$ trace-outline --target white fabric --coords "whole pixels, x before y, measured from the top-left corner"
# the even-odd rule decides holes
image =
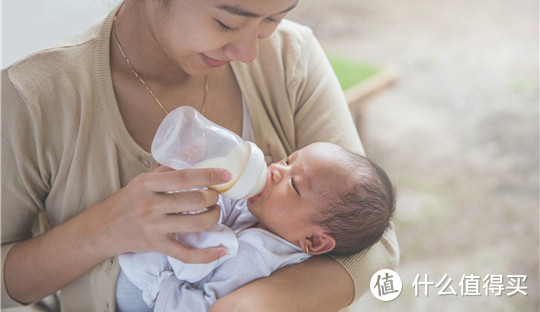
[[[132,253],[119,256],[119,260],[123,271],[131,282],[135,285],[142,291],[143,299],[148,306],[152,306],[156,298],[161,285],[168,277],[174,275],[189,282],[196,282],[202,279],[223,262],[237,254],[238,246],[238,241],[234,232],[229,228],[221,224],[216,224],[207,231],[199,233],[184,233],[176,235],[177,240],[182,243],[193,247],[206,248],[220,245],[226,247],[229,251],[227,255],[213,262],[206,264],[184,263],[174,258],[153,252],[145,253]]]
[[[170,276],[161,286],[153,311],[178,311],[195,312],[206,311],[218,299],[255,279],[268,276],[277,269],[306,260],[311,256],[304,253],[296,246],[269,232],[258,228],[249,228],[238,233],[239,248],[237,255],[224,262],[210,274],[198,283],[189,283],[174,276]]]
[[[248,228],[258,221],[247,209],[246,200],[235,201],[221,197],[217,203],[222,207],[222,214],[219,223],[210,230],[201,233],[177,234],[177,239],[194,246],[205,247],[222,245],[229,249],[229,254],[210,264],[187,264],[175,259],[156,253],[135,253],[119,256],[119,261],[123,271],[130,281],[141,290],[144,302],[150,307],[155,306],[153,311],[172,311],[176,308],[182,307],[182,311],[205,311],[211,304],[224,295],[257,278],[268,276],[274,271],[284,266],[303,261],[309,258],[300,248],[269,232],[258,228]]]
[[[117,280],[117,288],[124,290],[116,294],[116,300],[117,304],[116,311],[119,312],[152,312],[154,308],[149,308],[143,299],[142,291],[130,281],[121,269]]]
[[[221,206],[221,214],[219,222],[206,231],[195,233],[176,233],[176,240],[191,247],[205,248],[219,246],[223,246],[228,249],[228,254],[212,263],[203,264],[184,263],[178,260],[156,252],[142,253],[129,253],[118,257],[120,265],[129,280],[143,292],[143,299],[150,308],[155,300],[161,284],[170,276],[174,275],[189,282],[196,282],[201,280],[219,265],[228,259],[235,256],[238,250],[238,242],[235,232],[250,226],[257,222],[256,218],[248,211],[244,201],[234,207],[237,202],[220,196],[217,204]]]
[[[167,259],[172,269],[176,276],[189,282],[195,282],[201,280],[219,265],[228,259],[228,258],[236,256],[238,249],[238,241],[233,230],[228,227],[221,224],[217,223],[205,232],[181,233],[176,234],[176,240],[181,243],[190,247],[205,248],[217,246],[224,246],[228,251],[227,255],[213,262],[207,264],[185,263],[169,256],[168,255]]]

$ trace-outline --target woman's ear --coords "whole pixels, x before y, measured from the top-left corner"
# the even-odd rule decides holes
[[[309,250],[308,254],[314,255],[318,255],[330,252],[335,248],[336,243],[334,238],[330,235],[326,233],[322,232],[323,233],[318,233],[306,238],[301,247],[305,250]]]

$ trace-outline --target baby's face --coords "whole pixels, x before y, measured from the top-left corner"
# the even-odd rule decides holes
[[[295,243],[306,238],[306,234],[316,229],[320,230],[319,226],[313,224],[312,220],[319,213],[318,208],[324,206],[320,204],[320,194],[328,188],[337,189],[342,181],[338,181],[334,174],[336,170],[341,170],[342,166],[334,162],[335,154],[340,152],[336,146],[326,143],[314,143],[294,153],[284,160],[269,166],[267,174],[267,182],[265,188],[260,194],[248,199],[248,208],[260,221],[259,226],[282,237],[291,242]]]

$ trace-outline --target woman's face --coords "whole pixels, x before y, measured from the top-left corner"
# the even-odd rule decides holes
[[[168,1],[145,1],[148,18],[153,36],[158,42],[166,55],[190,75],[207,74],[213,69],[224,65],[231,61],[252,62],[258,54],[258,40],[270,36],[287,13],[296,6],[298,0],[170,0]]]

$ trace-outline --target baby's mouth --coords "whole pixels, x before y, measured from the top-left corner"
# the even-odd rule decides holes
[[[273,177],[272,176],[272,171],[269,169],[268,168],[266,180],[266,184],[263,190],[259,193],[247,199],[250,201],[255,201],[261,198],[265,193],[271,182]]]

